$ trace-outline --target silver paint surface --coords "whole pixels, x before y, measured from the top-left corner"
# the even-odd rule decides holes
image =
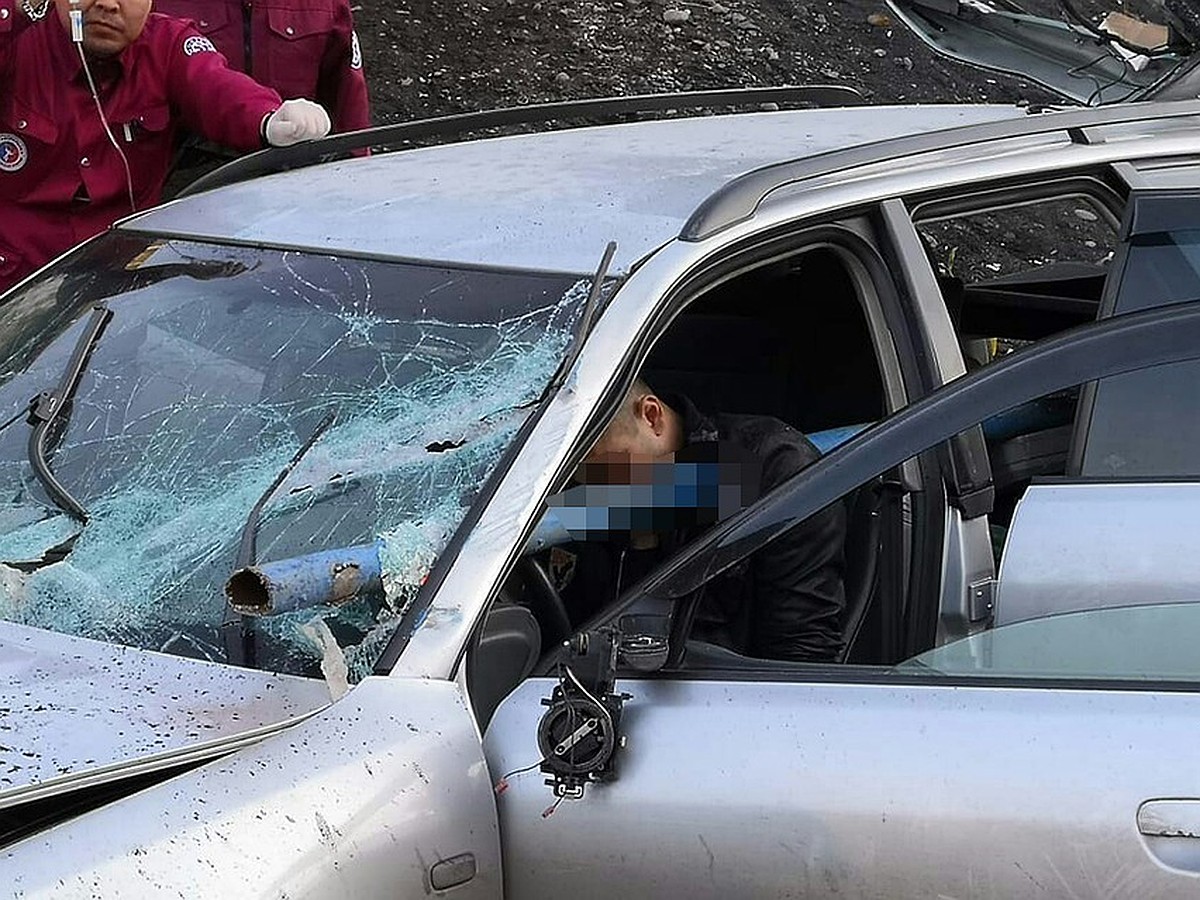
[[[1013,106],[931,106],[830,109],[720,116],[606,126],[477,141],[368,157],[276,174],[172,203],[124,222],[127,227],[192,236],[290,245],[319,251],[370,254],[569,272],[593,271],[608,240],[619,243],[611,270],[618,273],[674,236],[700,201],[733,177],[766,164],[889,137],[1026,114]]]
[[[310,713],[329,703],[329,690],[322,681],[244,669],[59,634],[0,621],[0,809],[37,794],[66,789],[84,777],[156,756],[165,765],[173,753],[221,742]]]
[[[1136,817],[1146,799],[1196,795],[1187,754],[1163,754],[1160,748],[1195,746],[1200,699],[1190,694],[849,685],[677,683],[632,682],[620,780],[541,818],[551,798],[537,773],[517,777],[500,802],[511,896],[816,896],[930,896],[929,871],[938,872],[941,896],[1193,896],[1195,884],[1160,866],[1137,834]],[[1024,171],[1036,155],[1043,170],[1066,161],[1093,164],[1138,151],[1193,152],[1200,147],[1193,134],[1084,147],[1049,142],[1039,149],[975,156],[932,154],[911,171],[862,173],[780,193],[750,221],[699,245],[668,244],[636,272],[606,311],[571,375],[500,486],[391,679],[370,678],[331,708],[257,745],[0,851],[0,888],[35,896],[135,896],[177,889],[189,896],[421,896],[432,862],[474,852],[481,872],[454,896],[500,896],[499,851],[490,781],[471,718],[454,683],[402,677],[405,673],[450,678],[478,618],[630,345],[662,304],[662,297],[701,261],[758,230],[852,202]],[[284,240],[287,230],[328,247],[332,225],[355,219],[385,253],[576,270],[592,267],[605,240],[625,241],[619,268],[663,243],[674,207],[627,213],[646,187],[629,183],[628,156],[599,154],[621,175],[608,185],[587,177],[556,206],[536,192],[481,238],[473,189],[504,187],[507,200],[545,181],[547,172],[523,164],[530,147],[554,147],[543,136],[482,143],[505,147],[509,166],[493,170],[464,147],[413,152],[413,169],[395,175],[400,202],[380,200],[364,159],[328,167],[331,183],[311,189],[310,169],[178,203],[130,222],[133,227],[165,228],[205,212],[204,228],[251,240]],[[493,776],[536,761],[535,724],[550,683],[530,680],[502,705],[486,739]],[[264,206],[267,185],[302,185],[303,201],[329,205],[330,218],[308,223],[300,207]],[[452,234],[414,235],[430,221],[419,195],[428,189],[461,218]],[[693,177],[662,195],[698,199],[723,179],[699,165]],[[758,146],[738,117],[725,141]],[[878,137],[877,109],[855,126]],[[830,130],[822,138],[844,146],[848,135]],[[438,180],[422,185],[417,175],[438,170]]]
[[[1196,537],[1200,532],[1200,485],[1192,483],[1092,483],[1084,484],[1035,484],[1028,488],[1016,508],[1002,557],[997,590],[996,625],[1000,625],[1052,614],[1109,607],[1163,603],[1200,598],[1200,555],[1196,551]]]
[[[998,146],[932,152],[903,164],[880,164],[779,189],[765,199],[753,217],[698,243],[671,241],[638,266],[601,315],[566,383],[528,439],[475,530],[468,536],[458,560],[440,591],[464,612],[455,638],[422,630],[416,634],[398,664],[398,673],[446,677],[453,671],[468,631],[477,623],[521,537],[529,533],[572,443],[578,438],[609,382],[613,380],[633,339],[645,330],[673,289],[702,263],[760,232],[845,208],[859,208],[886,198],[1058,170],[1067,167],[1092,167],[1130,158],[1200,155],[1200,135],[1187,122],[1104,129],[1108,141],[1088,145],[1071,143],[1065,135],[1010,141]],[[946,360],[948,376],[954,369],[952,360]]]
[[[437,681],[369,678],[336,704],[292,728],[227,757],[0,850],[0,896],[28,898],[124,898],[168,896],[195,898],[421,898],[429,892],[429,870],[436,862],[470,852],[476,857],[477,875],[452,891],[455,898],[496,900],[501,896],[499,847],[491,782],[469,712],[456,685]]]
[[[1002,689],[937,686],[622,680],[617,687],[634,695],[626,706],[618,781],[589,787],[582,801],[564,801],[548,819],[541,813],[554,799],[537,772],[516,776],[497,800],[505,858],[505,889],[509,900],[562,896],[580,900],[608,898],[844,897],[848,898],[1195,897],[1196,880],[1162,867],[1136,832],[1139,809],[1147,798],[1196,795],[1195,767],[1188,753],[1162,754],[1161,747],[1191,747],[1200,736],[1200,698],[1193,694]],[[497,774],[537,761],[535,726],[553,682],[530,679],[500,706],[484,740],[489,763]]]

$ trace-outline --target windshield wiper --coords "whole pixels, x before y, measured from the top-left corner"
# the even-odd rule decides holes
[[[296,466],[337,417],[337,410],[328,413],[317,425],[306,441],[302,444],[249,511],[242,530],[234,570],[238,572],[257,563],[256,538],[259,518],[264,507]],[[247,625],[245,616],[236,615],[231,605],[222,626],[227,660],[232,665],[253,665],[254,652],[252,635]]]
[[[258,520],[264,507],[293,469],[303,458],[319,438],[336,419],[337,411],[332,411],[321,420],[307,439],[283,467],[273,481],[250,510],[243,526],[235,568],[238,570],[256,564],[256,539]]]
[[[33,426],[28,443],[28,459],[36,476],[58,507],[83,524],[87,523],[88,511],[63,487],[49,467],[47,439],[54,424],[62,423],[53,435],[55,444],[61,436],[68,416],[63,412],[72,401],[91,353],[113,314],[109,308],[98,304],[93,308],[91,316],[77,342],[67,365],[54,392],[40,392],[31,402],[28,421]]]
[[[588,294],[568,353],[562,360],[538,398],[526,405],[532,407],[539,406],[559,387],[582,350],[583,345],[593,325],[598,312],[606,275],[617,248],[616,241],[610,241],[603,252],[598,268],[593,276]]]

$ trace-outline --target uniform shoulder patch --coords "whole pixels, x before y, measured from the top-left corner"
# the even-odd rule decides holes
[[[0,171],[9,172],[15,172],[23,168],[28,160],[28,151],[24,142],[19,136],[9,133],[0,133]]]
[[[183,51],[185,55],[190,56],[203,52],[217,52],[215,45],[206,37],[199,35],[191,35],[186,38],[183,44]]]
[[[562,592],[572,581],[576,571],[578,558],[576,554],[556,546],[551,548],[549,556],[548,574],[556,590]]]
[[[361,69],[363,63],[361,50],[359,40],[356,31],[352,31],[351,44],[352,55],[350,65],[351,69]]]

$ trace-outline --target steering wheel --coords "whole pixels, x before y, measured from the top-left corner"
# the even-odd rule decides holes
[[[525,555],[519,561],[516,568],[526,583],[526,602],[542,630],[542,647],[547,648],[556,646],[569,637],[573,630],[566,606],[544,567],[531,555]]]

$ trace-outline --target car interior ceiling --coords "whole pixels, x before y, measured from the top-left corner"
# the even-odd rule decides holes
[[[702,411],[772,415],[808,433],[878,421],[886,410],[878,362],[856,286],[844,263],[833,250],[817,249],[740,274],[700,296],[683,311],[655,345],[640,374],[661,395],[686,394]],[[557,647],[565,636],[558,605],[546,596],[555,589],[546,576],[546,559],[526,557],[514,569],[486,620],[468,668],[468,686],[482,726],[503,697],[532,671],[543,655]],[[880,537],[878,486],[874,481],[845,499],[850,513],[846,541],[847,567],[845,633],[853,638],[863,629],[875,584]],[[761,665],[722,647],[688,646],[698,665]]]

